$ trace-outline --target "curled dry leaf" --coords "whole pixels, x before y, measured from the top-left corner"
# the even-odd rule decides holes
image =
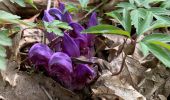
[[[170,74],[169,71],[166,70],[164,66],[160,65],[162,66],[157,66],[156,68],[148,70],[145,72],[144,73],[144,79],[138,84],[139,90],[148,100],[154,100],[159,97],[157,96],[160,94],[164,94],[164,96],[168,97],[169,93],[168,86],[166,82],[167,79],[167,83],[168,81],[169,83],[168,78]],[[165,90],[164,92],[162,91]]]
[[[118,76],[111,76],[111,73],[107,71],[106,70],[105,74],[104,74],[100,77],[96,83],[92,88],[92,89],[94,92],[95,93],[99,93],[97,92],[102,91],[103,94],[113,94],[123,99],[124,100],[146,100],[146,98],[141,94],[134,89],[131,85],[126,82],[127,83],[124,83],[120,80]],[[94,96],[99,94],[93,94]],[[98,88],[98,87],[102,87],[103,88]],[[114,100],[112,99],[107,99],[110,100]]]

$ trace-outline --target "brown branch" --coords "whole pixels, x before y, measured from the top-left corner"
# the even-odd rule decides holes
[[[81,18],[77,21],[79,22],[84,19],[97,9],[99,8],[107,2],[109,0],[105,0],[91,10]]]

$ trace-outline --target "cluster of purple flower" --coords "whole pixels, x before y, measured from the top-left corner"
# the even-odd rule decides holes
[[[51,49],[50,47],[46,45],[41,43],[37,43],[32,46],[29,51],[29,58],[32,63],[37,67],[35,68],[43,67],[50,77],[54,78],[58,81],[65,87],[72,90],[80,90],[82,89],[88,84],[96,77],[96,73],[94,69],[88,65],[86,64],[78,64],[74,63],[71,59],[73,57],[77,57],[84,56],[88,58],[92,57],[93,55],[92,50],[93,52],[93,44],[95,36],[96,35],[88,34],[81,34],[81,33],[84,29],[84,27],[78,23],[74,22],[73,21],[71,16],[69,12],[65,11],[65,5],[61,3],[60,3],[58,8],[53,8],[44,11],[43,21],[50,22],[54,21],[55,20],[59,20],[65,22],[66,22],[71,26],[73,30],[63,31],[63,36],[59,39],[62,39],[62,41],[58,43],[57,43]],[[97,25],[98,21],[97,23],[96,13],[92,13],[92,14],[89,21],[86,28]],[[47,33],[47,37],[50,42],[57,37],[54,33]],[[55,48],[55,51],[51,50]]]

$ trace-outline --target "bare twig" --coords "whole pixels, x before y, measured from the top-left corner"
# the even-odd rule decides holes
[[[122,71],[124,67],[125,62],[127,55],[126,53],[125,56],[123,58],[120,70],[118,72],[114,73],[112,73],[112,76],[119,75]]]
[[[119,75],[122,71],[124,67],[125,61],[127,56],[126,52],[124,58],[122,54],[122,56],[123,58],[121,66],[119,71],[115,73],[112,73],[112,76]],[[127,37],[124,41],[122,50],[120,51],[123,52],[123,50],[127,41]]]
[[[84,19],[97,9],[99,8],[107,2],[109,0],[105,0],[91,10],[85,15],[81,18],[78,20],[78,22]]]
[[[52,1],[50,0],[48,0],[47,4],[47,8],[45,9],[49,10],[51,7],[51,5]]]
[[[40,86],[49,99],[49,100],[53,100],[51,96],[43,86]]]

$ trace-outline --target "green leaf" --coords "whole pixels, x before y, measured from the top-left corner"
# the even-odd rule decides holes
[[[7,63],[5,58],[4,57],[0,57],[0,68],[1,70],[5,70],[6,69],[6,65]]]
[[[6,57],[6,49],[2,46],[0,44],[0,57]]]
[[[159,33],[156,33],[152,34],[145,36],[145,38],[141,41],[145,42],[156,41],[154,40],[158,41],[165,42],[170,42],[170,35],[166,34]]]
[[[130,33],[131,31],[131,22],[130,13],[127,9],[123,9],[123,15],[122,15],[118,12],[117,11],[113,11],[108,13],[106,13],[106,15],[116,19],[123,27],[124,29]]]
[[[24,1],[22,0],[15,0],[15,2],[19,5],[23,7],[26,7],[26,5]]]
[[[89,0],[78,0],[82,8],[86,8],[88,3],[89,3]]]
[[[159,20],[168,24],[170,23],[170,17],[169,16],[165,16],[155,15],[153,16],[158,20]]]
[[[170,27],[170,23],[160,20],[155,20],[157,21],[154,21],[150,27],[147,29],[149,30],[153,29],[162,28]]]
[[[57,28],[49,28],[48,27],[47,32],[51,32],[50,33],[52,32],[56,34],[56,35],[63,36],[63,34],[61,30]]]
[[[78,9],[76,5],[72,3],[68,3],[67,5],[66,3],[66,7],[65,11],[72,12],[78,12]]]
[[[67,23],[59,21],[60,20],[55,20],[52,22],[44,22],[44,25],[47,30],[47,32],[51,32],[50,33],[52,32],[56,34],[56,35],[63,36],[63,32],[58,28],[60,28],[68,30],[72,30],[72,29]]]
[[[131,10],[131,14],[132,26],[133,24],[136,29],[137,34],[139,30],[139,19],[140,17],[139,10],[133,10],[132,12]]]
[[[136,9],[136,6],[130,3],[126,2],[120,2],[119,5],[118,3],[116,7],[119,7],[124,8],[129,10]]]
[[[133,0],[129,0],[130,3],[133,4],[136,2]]]
[[[168,9],[170,8],[170,0],[166,0],[166,1],[162,3],[160,7],[162,7]]]
[[[143,0],[142,5],[146,8],[150,8],[151,7],[150,4],[153,3],[151,4],[155,3],[158,3],[162,1],[166,1],[164,0]]]
[[[113,12],[106,13],[106,15],[116,19],[121,25],[123,25],[122,20],[123,19],[120,13],[119,13],[115,11],[111,11]]]
[[[153,56],[154,55],[164,64],[169,67],[170,67],[170,52],[164,48],[161,48],[163,47],[150,43],[148,43],[146,44],[148,48],[151,52],[152,54],[153,52]]]
[[[21,18],[19,16],[15,15],[12,14],[4,11],[0,10],[0,24],[3,24],[8,22],[9,23],[18,23],[18,20]]]
[[[153,14],[160,15],[170,15],[170,10],[168,10],[163,8],[157,7],[153,7],[147,10],[153,13]]]
[[[8,38],[7,33],[8,35],[8,30],[4,30],[0,31],[0,45],[7,46],[11,46],[12,44],[12,42],[10,38]]]
[[[130,33],[126,31],[124,31],[118,28],[111,25],[101,24],[100,25],[94,26],[87,29],[82,32],[83,33],[88,33],[101,34],[99,33],[103,34],[105,33],[109,34],[113,34],[124,35],[130,37]]]
[[[13,20],[21,18],[20,17],[16,15],[14,15],[10,13],[6,12],[2,10],[0,10],[0,20],[6,19],[9,20]]]
[[[26,7],[24,0],[10,0],[10,2],[18,4],[19,6]]]
[[[139,41],[140,49],[145,57],[149,54],[149,50],[147,46],[144,42],[141,41],[140,43]]]
[[[154,40],[156,41],[150,41],[151,44],[154,44],[165,48],[169,50],[170,52],[170,45],[166,43],[160,41]]]
[[[140,19],[138,29],[138,33],[136,34],[141,35],[142,35],[142,34],[150,29],[151,24],[153,20],[153,14],[150,12],[146,12],[146,16],[145,19]]]
[[[35,6],[33,1],[35,0],[24,0],[24,1],[32,6],[36,9],[38,8]]]
[[[131,31],[131,20],[129,11],[126,9],[124,9],[123,12],[123,21],[122,22],[124,29],[130,33]]]
[[[49,24],[49,27],[56,27],[64,29],[72,30],[72,28],[67,24],[69,23],[62,22],[58,20],[55,20]]]

